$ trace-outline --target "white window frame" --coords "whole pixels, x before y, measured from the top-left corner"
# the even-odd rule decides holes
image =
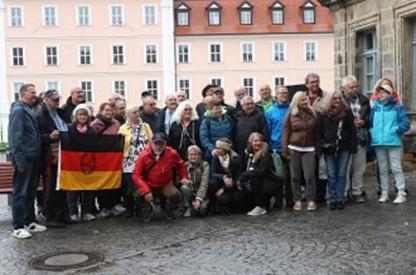
[[[150,91],[147,84],[148,84],[149,81],[156,81],[157,85],[157,91],[155,100],[158,101],[160,100],[160,81],[159,79],[149,78],[150,79],[145,79],[144,82],[144,88],[146,91]]]
[[[149,65],[154,65],[159,63],[159,51],[158,44],[154,43],[146,43],[148,44],[144,44],[144,64]],[[147,60],[147,46],[155,46],[156,54],[155,52],[156,62],[152,63],[148,63]]]
[[[116,79],[112,81],[112,92],[121,95],[126,99],[127,97],[127,80],[120,79]],[[115,83],[120,81],[123,81],[124,83],[124,95],[121,94],[116,92],[116,90]]]
[[[113,27],[125,26],[125,18],[124,5],[120,4],[113,4],[109,5],[109,25]],[[121,19],[122,23],[120,24],[113,24],[112,18],[113,19],[112,7],[120,7],[121,9]]]
[[[283,5],[278,2],[272,7],[271,8],[271,20],[273,25],[280,25],[284,24],[285,20],[285,13]],[[277,11],[281,12],[281,22],[276,22],[275,19],[275,12],[277,12]]]
[[[362,37],[363,41],[362,63],[363,73],[363,83],[362,87],[364,94],[369,95],[373,91],[371,90],[367,90],[367,88],[368,84],[372,84],[368,86],[372,88],[373,87],[377,81],[378,74],[377,61],[377,54],[378,49],[377,40],[377,34],[375,30],[372,31],[364,32]],[[372,40],[373,48],[371,49],[367,48],[366,45],[366,38],[365,36],[369,34],[370,32],[372,35]],[[368,71],[367,62],[366,62],[368,58],[372,58],[373,60],[371,68],[372,70],[372,74],[369,74]],[[373,81],[373,83],[368,83],[367,78],[370,75],[372,75]]]
[[[20,97],[20,86],[19,89],[15,94],[15,90],[14,88],[15,84],[19,83],[22,84],[21,86],[27,83],[29,83],[25,80],[23,81],[12,81],[11,84],[11,93],[12,91],[11,99],[12,99],[14,100],[10,102],[12,102],[18,100]],[[16,94],[17,94],[17,98],[16,100],[15,95]]]
[[[302,8],[302,15],[303,23],[306,24],[315,24],[316,22],[316,8],[311,2],[307,2]],[[305,12],[307,11],[312,11],[313,13],[313,21],[308,21],[304,20],[306,19]]]
[[[213,41],[208,43],[208,63],[217,64],[223,63],[224,59],[223,58],[223,43],[221,42],[215,42]],[[211,61],[211,45],[220,45],[220,61]]]
[[[120,43],[118,44],[112,44],[110,50],[110,63],[113,65],[123,65],[127,64],[127,48],[124,44]],[[121,63],[115,63],[114,60],[114,56],[113,47],[115,47],[116,46],[122,46],[123,48],[123,62]]]
[[[284,41],[273,41],[272,48],[272,61],[275,62],[282,62],[287,61],[287,43]],[[276,60],[275,57],[275,52],[276,54],[275,48],[276,44],[277,44],[279,43],[283,44],[283,60]]]
[[[79,4],[81,5],[76,5],[75,9],[76,9],[75,15],[76,13],[76,18],[77,26],[83,27],[87,27],[92,25],[92,12],[91,5],[87,4]],[[88,24],[80,24],[80,17],[79,8],[81,8],[84,7],[88,8]]]
[[[24,17],[24,6],[18,5],[13,5],[8,7],[9,25],[9,27],[23,27],[25,26]],[[21,24],[19,25],[14,26],[12,25],[13,21],[12,10],[13,8],[17,8],[21,9]]]
[[[25,48],[24,46],[14,45],[12,46],[10,46],[10,66],[13,67],[25,67],[26,65],[26,58],[25,60],[26,54]],[[13,49],[16,48],[22,48],[23,50],[23,65],[14,65],[13,62],[14,57],[13,53]]]
[[[176,25],[179,26],[189,26],[190,24],[190,14],[189,9],[186,5],[185,7],[182,3],[176,10]],[[187,22],[186,23],[188,24],[180,24],[179,15],[180,14],[186,14],[186,18]]]
[[[304,61],[309,62],[317,62],[319,60],[318,49],[318,42],[316,41],[305,41],[304,44]],[[315,59],[313,60],[307,60],[307,44],[310,43],[314,43],[315,45]]]
[[[44,48],[44,65],[48,67],[53,67],[60,66],[60,49],[58,45],[45,45]],[[56,48],[56,56],[57,64],[49,65],[47,61],[48,56],[47,55],[47,48],[51,48],[54,47]]]
[[[222,77],[217,77],[213,76],[215,77],[210,77],[209,79],[209,83],[215,85],[217,85],[213,83],[213,80],[220,80],[221,82],[221,86],[224,90],[225,89],[225,85],[224,78]]]
[[[90,45],[78,45],[77,50],[78,61],[78,65],[83,66],[88,66],[93,65],[93,61],[92,46]],[[90,63],[88,64],[82,64],[81,61],[81,47],[89,47],[90,51]]]
[[[82,87],[82,82],[91,82],[91,101],[85,101],[88,103],[94,103],[95,101],[95,84],[93,80],[85,79],[83,79],[79,81],[79,87],[83,88]],[[83,89],[85,96],[85,100],[87,100],[87,92]]]
[[[44,5],[41,7],[42,11],[42,23],[43,27],[55,27],[59,26],[58,13],[58,7],[55,5]],[[46,15],[45,8],[54,8],[55,10],[55,25],[47,25],[46,22]]]
[[[246,89],[247,93],[247,95],[250,95],[248,90],[244,84],[244,79],[252,79],[253,81],[253,92],[251,96],[254,98],[256,97],[256,78],[251,76],[245,76],[240,79],[241,87],[244,87]]]
[[[252,25],[253,23],[253,8],[248,6],[247,2],[246,4],[242,5],[247,7],[241,7],[239,11],[239,21],[240,25]],[[245,14],[247,11],[250,15],[249,18],[249,22],[243,22],[243,13]]]
[[[273,75],[272,81],[274,89],[277,87],[275,81],[275,79],[279,78],[283,78],[284,82],[283,86],[284,86],[288,85],[287,78],[287,76],[285,75],[275,75],[274,77]]]
[[[180,64],[190,64],[191,62],[191,44],[189,43],[178,43],[176,48],[177,52],[176,51],[177,57],[177,63]],[[188,50],[188,62],[180,62],[180,54],[179,47],[182,46],[187,46]]]
[[[157,5],[143,5],[142,10],[142,24],[146,26],[153,26],[158,24],[158,14]],[[150,24],[149,25],[146,21],[146,7],[153,7],[154,11],[154,22]]]
[[[241,60],[242,63],[254,63],[256,59],[255,56],[255,44],[256,43],[252,42],[245,41],[240,43]],[[251,61],[245,61],[244,58],[244,45],[245,45],[247,44],[251,45],[252,53],[251,51],[252,59]]]
[[[177,88],[178,90],[182,90],[186,92],[180,85],[180,81],[187,81],[189,82],[189,86],[188,88],[189,92],[187,96],[189,97],[186,99],[191,100],[192,98],[192,79],[188,78],[178,78],[177,83]]]
[[[207,11],[208,11],[207,17],[208,15],[208,26],[217,26],[221,25],[221,16],[222,16],[221,12],[221,8],[218,4],[214,3],[213,3],[208,7]],[[213,12],[218,12],[218,23],[216,24],[211,24],[211,18],[210,13]]]
[[[46,80],[44,83],[45,91],[49,90],[48,87],[48,83],[52,82],[56,82],[58,84],[57,87],[57,91],[60,92],[61,92],[61,81],[57,80]]]

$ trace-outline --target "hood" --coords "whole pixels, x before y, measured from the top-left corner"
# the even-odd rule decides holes
[[[377,99],[375,102],[375,106],[380,106],[380,107],[384,105],[385,106],[393,106],[397,104],[398,104],[398,102],[395,98],[391,96],[387,103],[385,104],[381,104],[383,103],[379,100],[381,99]]]

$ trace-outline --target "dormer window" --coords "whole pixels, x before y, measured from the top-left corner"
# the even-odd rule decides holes
[[[213,26],[220,25],[221,23],[221,6],[215,2],[211,3],[207,8],[208,14],[208,25]]]
[[[253,5],[247,1],[238,7],[240,15],[240,24],[243,25],[251,25],[253,20],[252,21],[253,11]]]
[[[191,25],[189,23],[190,9],[187,5],[183,4],[181,4],[176,10],[176,14],[177,26],[187,26]]]
[[[284,24],[284,8],[283,4],[278,1],[277,1],[270,7],[271,11],[272,24]]]
[[[301,7],[303,11],[303,23],[306,24],[314,24],[315,22],[315,5],[313,2],[309,1],[308,1]]]

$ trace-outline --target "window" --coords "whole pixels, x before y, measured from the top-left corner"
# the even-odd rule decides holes
[[[255,87],[254,86],[254,79],[252,78],[244,78],[243,81],[242,85],[246,90],[248,95],[253,96]]]
[[[53,26],[57,26],[57,8],[54,6],[44,6],[43,9],[43,25],[49,27]]]
[[[376,46],[376,35],[375,31],[369,31],[362,34],[363,44],[363,69],[364,73],[363,80],[363,87],[366,93],[371,93],[376,82],[377,72],[376,61],[377,63],[376,56],[377,51]]]
[[[143,15],[144,20],[143,24],[148,25],[155,25],[156,23],[156,6],[144,6],[144,17]]]
[[[110,24],[113,26],[120,26],[124,24],[124,18],[123,7],[120,5],[113,5],[111,6],[110,7]]]
[[[155,45],[146,45],[145,48],[145,63],[148,64],[153,64],[157,63],[157,46]]]
[[[305,42],[305,60],[308,61],[316,61],[317,59],[317,43],[315,42]]]
[[[213,2],[207,9],[208,9],[208,25],[220,25],[221,23],[221,8],[217,3]]]
[[[210,56],[209,60],[214,63],[218,62],[222,62],[222,48],[221,44],[213,43],[209,45]]]
[[[24,48],[22,47],[14,47],[10,50],[12,51],[12,56],[11,65],[14,66],[23,66],[25,65],[24,58]]]
[[[158,98],[158,80],[147,80],[146,83],[146,90],[150,92],[153,97],[157,100]]]
[[[79,49],[79,64],[82,65],[88,65],[92,64],[91,51],[91,47],[89,46],[80,46]]]
[[[25,82],[13,82],[12,87],[13,91],[13,95],[14,101],[15,101],[19,100],[20,94],[20,90],[21,86],[25,84]]]
[[[276,42],[275,41],[273,49],[274,47],[273,60],[276,61],[285,61],[286,57],[285,49],[286,47],[284,42]]]
[[[60,82],[58,81],[46,81],[46,85],[45,86],[46,90],[53,90],[60,91]]]
[[[224,87],[223,84],[223,80],[220,78],[211,78],[211,84],[219,87]]]
[[[275,77],[274,80],[274,85],[276,89],[279,86],[284,86],[285,84],[285,78],[283,77]]]
[[[283,24],[284,22],[284,6],[279,2],[277,2],[269,8],[271,9],[272,24]]]
[[[87,26],[91,25],[91,22],[90,17],[91,19],[90,11],[90,7],[88,6],[78,6],[77,9],[77,22],[78,26]]]
[[[187,99],[191,98],[190,97],[190,80],[188,79],[179,79],[178,82],[178,86],[179,90],[183,90],[186,94]]]
[[[242,62],[249,63],[254,61],[254,47],[253,43],[243,43],[241,47],[242,47]]]
[[[124,46],[118,45],[114,46],[113,47],[113,64],[117,65],[124,64]]]
[[[23,7],[13,6],[9,8],[9,26],[14,27],[20,27],[24,25],[24,20]]]
[[[315,22],[315,6],[312,2],[308,2],[302,7],[303,9],[303,20],[304,24],[314,24]]]
[[[178,44],[177,49],[178,63],[182,64],[191,62],[190,61],[189,54],[189,45],[185,44]]]
[[[85,98],[86,102],[92,102],[93,100],[93,82],[91,81],[81,81],[81,87],[85,94]]]
[[[113,91],[118,94],[122,95],[124,97],[126,93],[126,88],[125,81],[123,80],[117,80],[113,82]]]
[[[177,8],[176,12],[177,26],[189,26],[189,7],[184,4],[182,4]]]
[[[45,48],[46,64],[48,66],[57,66],[59,62],[58,61],[58,48],[55,46],[48,46]]]
[[[252,23],[253,6],[248,2],[244,2],[239,8],[240,16],[240,24],[243,25],[251,25]]]

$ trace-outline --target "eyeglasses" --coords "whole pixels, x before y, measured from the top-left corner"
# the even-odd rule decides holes
[[[192,111],[192,108],[185,108],[184,111]]]

